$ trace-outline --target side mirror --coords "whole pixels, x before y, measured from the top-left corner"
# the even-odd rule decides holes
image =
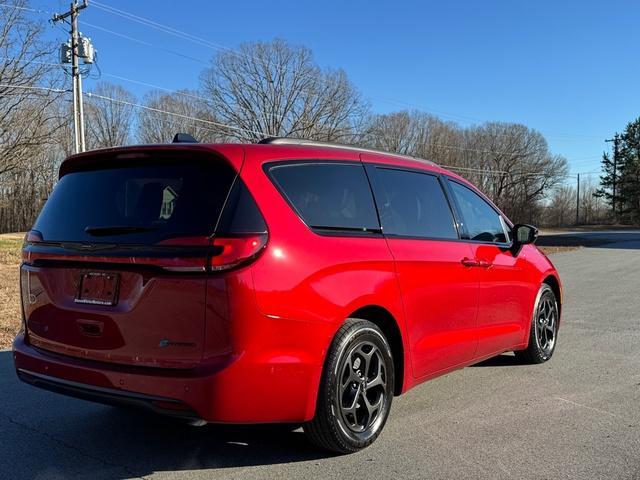
[[[515,254],[519,253],[520,250],[523,245],[530,244],[534,243],[537,239],[538,235],[538,229],[534,226],[523,224],[518,224],[513,227],[512,231],[513,239],[513,243],[515,250]]]

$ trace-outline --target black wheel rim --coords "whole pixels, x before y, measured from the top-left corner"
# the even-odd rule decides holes
[[[367,432],[380,419],[385,407],[387,392],[387,372],[383,354],[376,345],[368,341],[361,341],[350,348],[347,353],[340,372],[338,389],[338,406],[342,420],[348,429],[356,433]]]
[[[546,356],[550,355],[555,345],[556,339],[558,314],[557,305],[552,294],[546,293],[540,299],[536,316],[536,341],[538,346],[542,353]]]

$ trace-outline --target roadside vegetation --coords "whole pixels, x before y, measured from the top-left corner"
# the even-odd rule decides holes
[[[20,304],[19,281],[20,247],[21,249],[23,234],[9,234],[7,235],[0,235],[0,349],[9,347],[20,327],[21,313]]]

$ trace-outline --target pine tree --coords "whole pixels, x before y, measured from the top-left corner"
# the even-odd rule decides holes
[[[636,223],[640,223],[640,117],[634,121],[628,124],[622,137],[620,152],[620,157],[622,160],[620,168],[620,191],[623,219],[629,222]]]
[[[614,208],[614,213],[618,221],[625,223],[631,223],[640,224],[640,117],[634,121],[628,124],[623,134],[619,136],[617,143],[618,149],[618,157],[616,162],[608,153],[603,153],[602,167],[603,173],[600,178],[601,187],[594,195],[602,197]]]
[[[608,153],[603,153],[603,157],[601,163],[603,173],[600,177],[600,183],[601,187],[594,193],[594,196],[604,198],[607,203],[612,207],[614,216],[617,212],[616,204],[619,204],[620,199],[618,194],[619,190],[615,188],[618,181],[618,173],[614,162]]]

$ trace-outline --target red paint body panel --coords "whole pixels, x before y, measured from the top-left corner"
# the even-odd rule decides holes
[[[463,241],[445,241],[386,237],[382,235],[327,235],[314,232],[296,214],[263,169],[267,162],[313,160],[381,163],[458,177],[430,163],[395,156],[324,147],[260,145],[167,145],[103,150],[70,157],[60,170],[69,169],[98,155],[119,155],[122,161],[137,154],[169,149],[211,152],[218,162],[223,156],[237,172],[255,201],[268,227],[268,243],[250,263],[224,272],[178,272],[144,269],[157,266],[153,257],[121,257],[117,259],[95,255],[48,253],[28,245],[25,249],[23,269],[29,272],[29,285],[23,284],[26,331],[13,342],[16,369],[80,384],[181,401],[207,421],[241,423],[268,422],[302,422],[313,418],[322,369],[330,343],[343,321],[358,310],[372,306],[388,312],[401,336],[402,392],[422,381],[504,351],[526,346],[534,301],[541,282],[550,275],[559,278],[550,261],[530,244],[517,255],[492,245]],[[78,304],[75,300],[81,273],[96,270],[119,275],[118,301],[114,306]],[[206,259],[164,258],[164,266],[191,267],[205,263]],[[489,268],[465,267],[463,258],[485,260]],[[55,266],[45,263],[58,260],[74,262]],[[170,339],[175,345],[162,345],[163,339]]]
[[[478,274],[477,269],[466,267],[460,261],[472,256],[468,243],[390,238],[388,242],[395,260],[397,274],[405,311],[414,378],[424,377],[473,360],[477,346]]]
[[[71,268],[22,266],[29,274],[31,295],[36,298],[34,303],[27,302],[25,310],[27,330],[31,344],[40,348],[63,354],[92,360],[164,368],[194,368],[202,359],[205,325],[204,303],[206,279],[180,276],[161,276],[145,279],[141,273],[128,271],[99,269],[120,276],[119,299],[116,306],[78,304],[74,302],[78,288],[78,280],[86,268]],[[100,335],[95,335],[82,329],[81,322],[94,322],[105,331]],[[171,332],[171,340],[186,344],[180,348],[162,348],[159,343],[167,337],[166,332]],[[180,302],[175,302],[175,292],[180,292]]]

